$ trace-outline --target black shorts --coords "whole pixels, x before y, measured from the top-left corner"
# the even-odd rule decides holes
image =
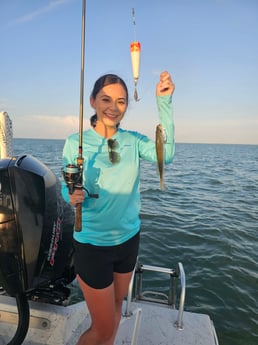
[[[122,273],[132,272],[135,266],[138,254],[140,235],[139,231],[137,234],[127,241],[119,245],[111,246],[97,246],[89,244],[84,244],[74,240],[74,244],[75,252],[74,259],[75,271],[86,284],[97,289],[102,289],[113,283],[113,272]]]

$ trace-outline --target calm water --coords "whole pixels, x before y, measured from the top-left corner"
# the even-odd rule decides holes
[[[187,289],[186,294],[186,310],[208,314],[213,319],[221,345],[258,345],[258,275],[257,271],[258,255],[257,243],[258,217],[258,146],[234,145],[177,144],[176,154],[173,165],[166,167],[165,176],[167,191],[161,193],[155,166],[145,162],[142,163],[142,228],[140,258],[142,263],[173,268],[179,261],[183,263],[186,274]],[[31,154],[47,165],[60,177],[61,155],[64,140],[40,140],[14,139],[14,155]],[[154,282],[158,289],[162,284],[159,277]]]

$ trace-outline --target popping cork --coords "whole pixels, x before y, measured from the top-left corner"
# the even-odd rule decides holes
[[[134,97],[135,101],[139,101],[137,90],[137,85],[139,77],[140,63],[141,44],[140,43],[139,41],[135,41],[130,44],[131,59],[133,75],[135,87]]]

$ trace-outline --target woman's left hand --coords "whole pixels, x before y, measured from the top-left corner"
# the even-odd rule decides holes
[[[156,96],[162,96],[169,95],[173,94],[175,87],[175,86],[172,81],[170,74],[166,71],[165,71],[160,74],[160,80],[156,87]]]

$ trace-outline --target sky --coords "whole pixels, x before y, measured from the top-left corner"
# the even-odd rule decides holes
[[[93,112],[89,103],[89,97],[95,81],[100,76],[106,73],[116,73],[124,79],[129,89],[130,99],[126,115],[121,124],[122,128],[135,130],[152,137],[159,122],[155,96],[155,86],[159,79],[159,73],[165,70],[170,72],[176,87],[173,97],[176,142],[195,143],[258,144],[258,0],[86,0],[86,17],[83,124],[85,129],[89,127],[89,119]],[[79,130],[82,0],[0,0],[0,110],[8,113],[13,123],[14,138],[31,138],[62,139]],[[135,103],[133,96],[134,86],[130,53],[130,43],[135,40],[141,42],[141,54],[140,75],[137,87],[140,101]],[[132,7],[136,11],[133,25]]]

